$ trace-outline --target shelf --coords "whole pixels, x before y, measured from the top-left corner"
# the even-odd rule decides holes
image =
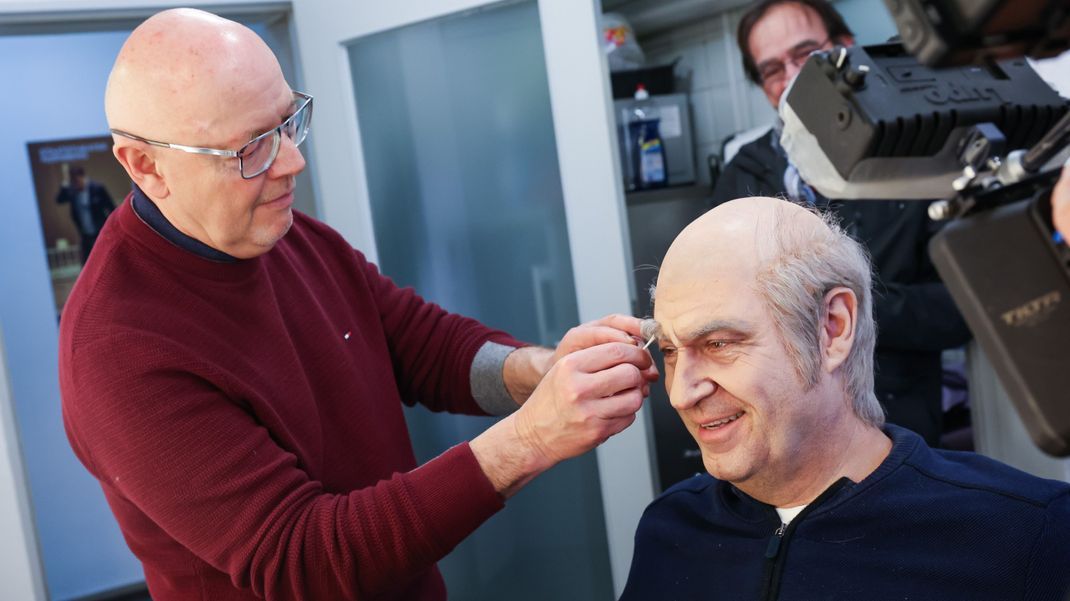
[[[712,195],[712,190],[707,186],[699,184],[690,184],[657,189],[626,192],[625,197],[626,205],[631,205],[683,200],[691,200],[708,206]]]

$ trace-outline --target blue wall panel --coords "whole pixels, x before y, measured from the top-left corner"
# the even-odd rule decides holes
[[[103,95],[110,66],[127,35],[124,31],[64,35],[0,37],[0,73],[8,86],[0,97],[0,114],[5,115],[0,142],[0,180],[3,190],[3,217],[0,221],[0,322],[5,340],[13,401],[49,595],[53,599],[69,599],[143,580],[140,564],[127,549],[96,481],[89,475],[71,451],[63,429],[57,375],[57,327],[52,290],[26,143],[50,140],[103,135],[107,130],[103,107]],[[112,191],[117,201],[123,191]]]

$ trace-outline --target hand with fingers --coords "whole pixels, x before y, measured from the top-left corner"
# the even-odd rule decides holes
[[[569,330],[561,340],[554,352],[551,365],[556,364],[558,360],[577,351],[602,344],[616,342],[626,344],[642,344],[646,342],[643,330],[644,320],[621,314],[611,314],[603,318],[580,325]],[[644,397],[647,393],[647,382],[657,381],[658,375],[656,367],[652,362],[649,368],[643,369],[644,381]]]
[[[600,319],[582,324],[570,329],[562,338],[554,352],[553,358],[555,362],[561,358],[577,351],[608,342],[633,343],[642,336],[641,328],[642,320],[637,318],[621,314],[611,314]]]
[[[537,347],[529,347],[517,350],[507,358],[503,373],[506,387],[513,398],[522,403],[527,400],[552,367],[565,357],[573,353],[607,343],[641,344],[647,340],[640,341],[642,320],[622,314],[614,314],[574,327],[567,332],[554,350]],[[645,380],[642,390],[644,396],[649,394],[648,382],[656,381],[658,377],[656,366],[652,363],[642,372]]]
[[[649,353],[630,340],[626,342],[610,342],[578,350],[559,359],[550,370],[528,401],[514,416],[517,435],[541,461],[553,464],[588,451],[631,424],[642,405],[648,383],[657,373]]]
[[[490,481],[503,497],[509,497],[537,475],[559,462],[590,450],[631,425],[648,391],[649,383],[658,379],[658,372],[649,352],[639,345],[640,319],[621,315],[613,315],[570,329],[547,362],[548,367],[520,409],[497,423],[471,441],[470,448]]]

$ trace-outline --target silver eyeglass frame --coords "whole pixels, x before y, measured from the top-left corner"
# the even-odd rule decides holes
[[[121,130],[113,128],[109,130],[113,134],[157,147],[173,149],[192,154],[210,155],[228,158],[237,158],[239,162],[239,173],[243,179],[253,179],[270,169],[277,157],[284,129],[303,111],[307,111],[307,121],[310,127],[313,105],[313,99],[311,95],[294,90],[293,95],[301,101],[300,106],[285,120],[279,125],[263,133],[256,136],[237,150],[229,150],[199,147],[163,142],[152,140]],[[271,153],[271,157],[260,170],[247,176],[244,172],[244,153],[246,149],[261,141],[268,136],[273,136]],[[299,146],[306,139],[302,136],[299,140],[295,140],[295,146]]]

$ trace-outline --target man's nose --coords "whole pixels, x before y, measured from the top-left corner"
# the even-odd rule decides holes
[[[677,359],[672,378],[671,388],[669,392],[670,404],[678,411],[689,409],[716,391],[716,385],[702,367],[701,362],[689,359],[683,352]]]
[[[805,59],[798,62],[794,60],[788,60],[785,64],[785,88],[791,84],[799,73],[806,61]]]
[[[306,167],[306,162],[301,151],[295,144],[293,140],[285,134],[281,136],[280,145],[276,159],[271,167],[272,175],[276,177],[292,176],[301,172]]]
[[[797,65],[794,61],[789,60],[785,65],[785,76],[783,80],[779,85],[777,109],[779,112],[779,105],[783,100],[784,94],[794,81],[801,70],[802,66],[806,61]]]

